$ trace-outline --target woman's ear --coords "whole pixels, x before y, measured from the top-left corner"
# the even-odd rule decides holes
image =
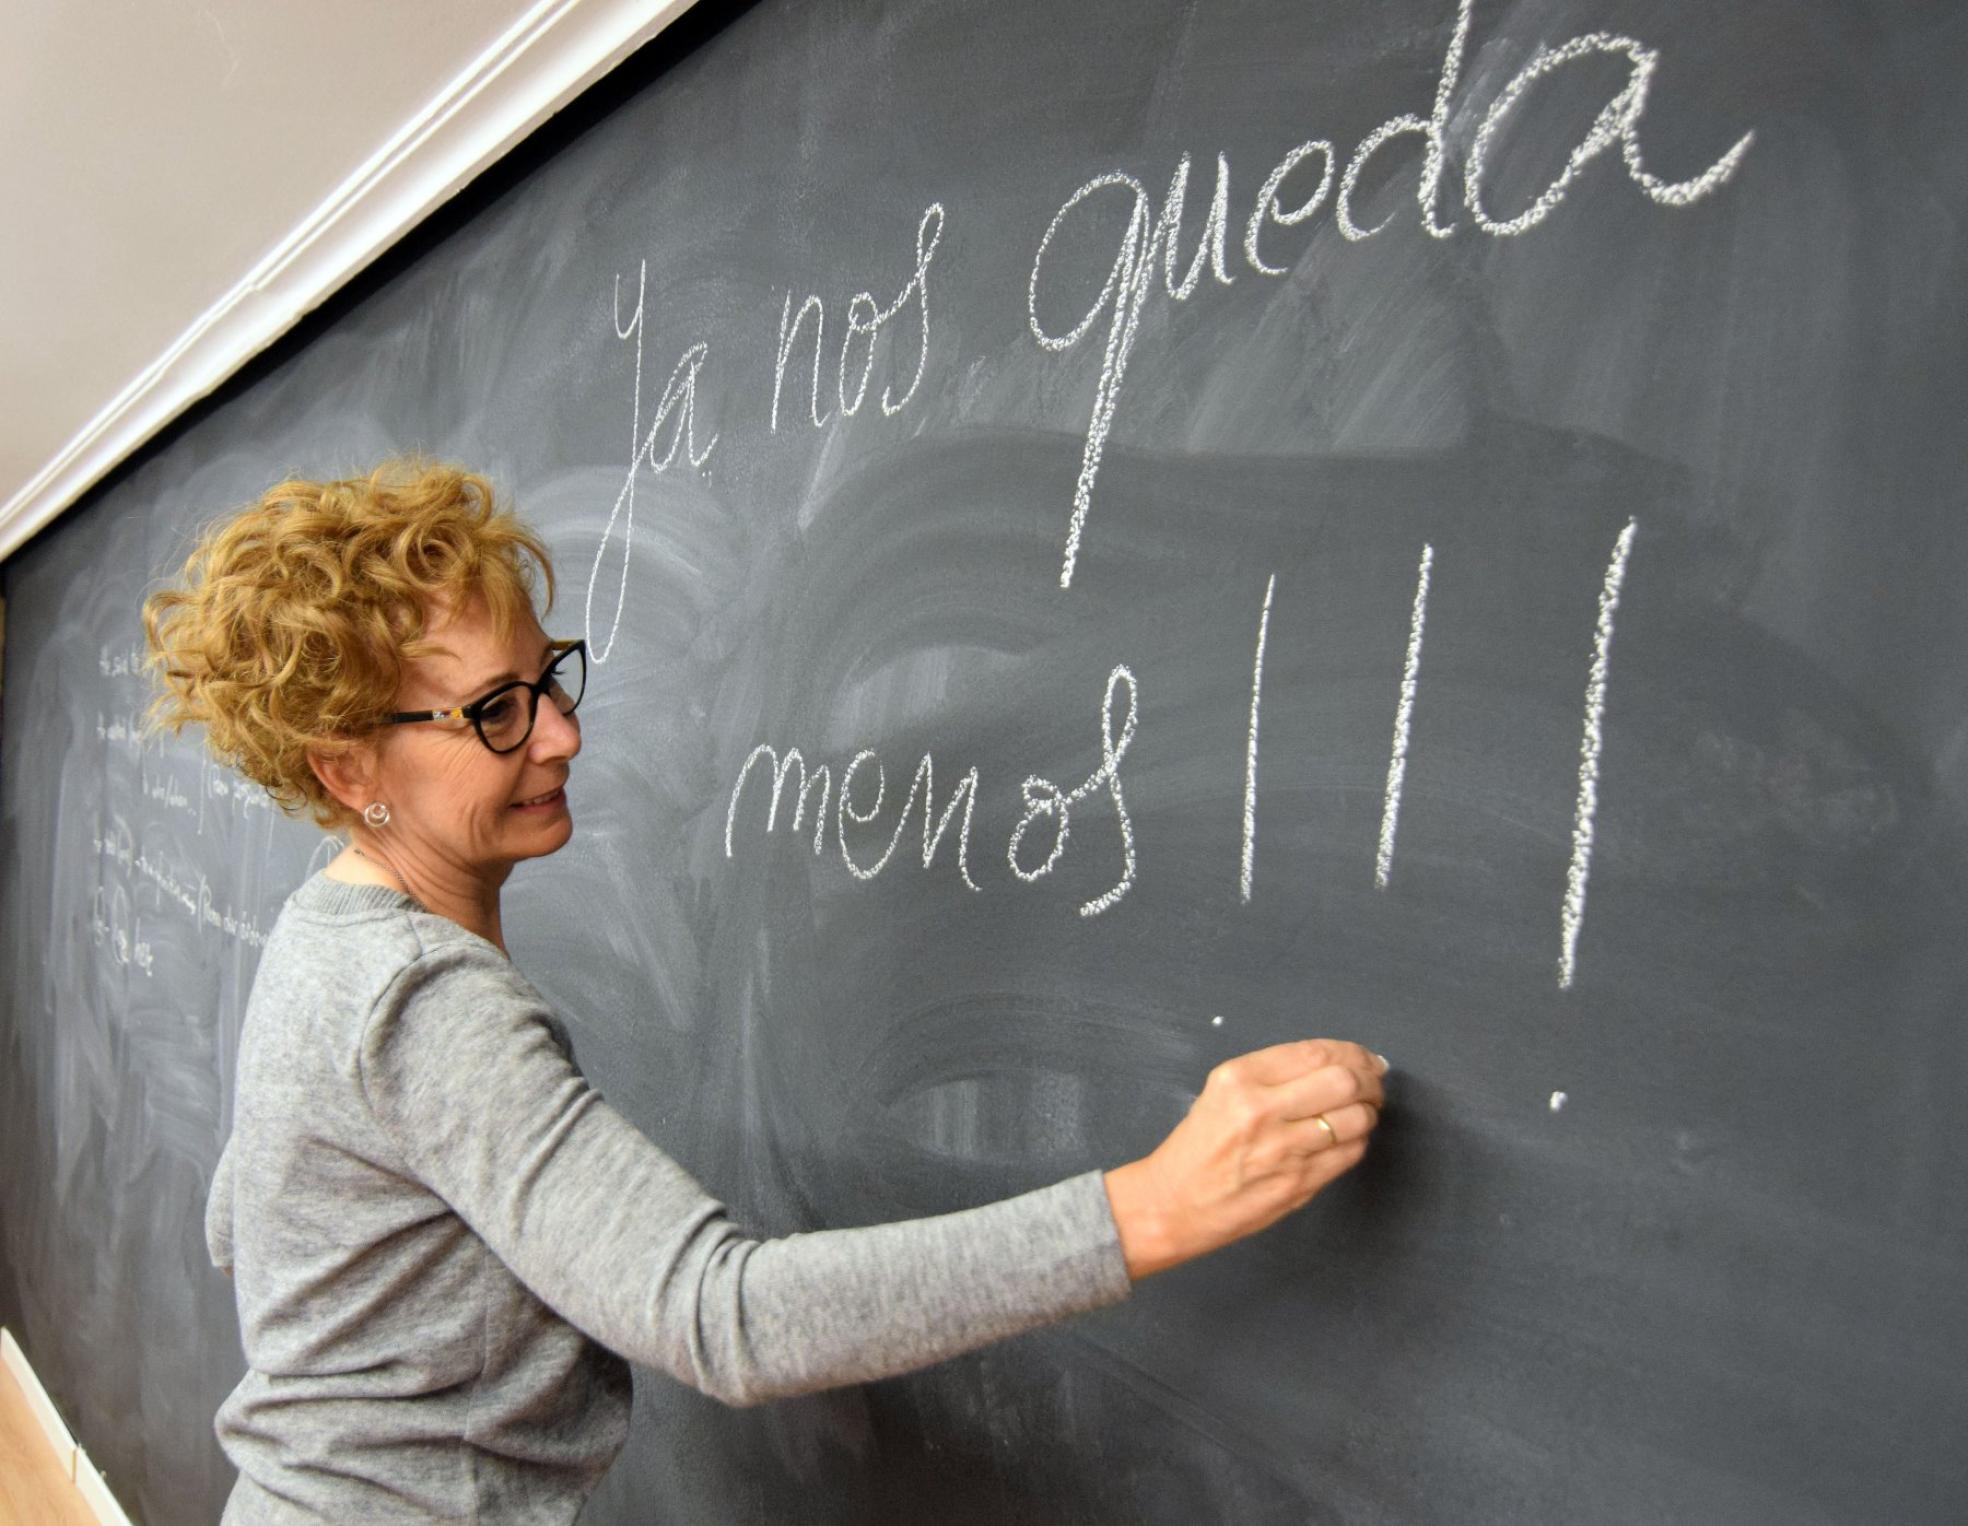
[[[336,801],[357,815],[374,799],[376,760],[371,749],[360,744],[353,744],[341,750],[331,751],[310,749],[307,754],[308,763],[320,783]]]

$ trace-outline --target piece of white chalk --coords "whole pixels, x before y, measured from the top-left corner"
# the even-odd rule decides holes
[[[1563,1109],[1568,1100],[1567,1093],[1558,1089],[1551,1094],[1549,1102],[1550,1110],[1555,1113]]]

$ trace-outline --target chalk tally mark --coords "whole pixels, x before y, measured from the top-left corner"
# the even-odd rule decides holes
[[[1418,569],[1406,657],[1395,718],[1375,872],[1376,887],[1385,891],[1390,883],[1399,814],[1420,666],[1433,555],[1432,546],[1424,543]]]
[[[1561,916],[1561,951],[1558,963],[1558,986],[1569,990],[1575,979],[1577,945],[1584,915],[1593,852],[1609,663],[1614,631],[1614,621],[1638,522],[1631,519],[1619,536],[1603,581],[1595,633],[1594,654],[1588,676],[1579,770],[1579,784],[1572,838],[1573,846]]]
[[[1268,580],[1261,612],[1255,648],[1247,745],[1242,827],[1242,849],[1240,867],[1240,892],[1242,903],[1249,904],[1252,898],[1256,824],[1255,818],[1262,674],[1269,620],[1277,576],[1273,573]]]

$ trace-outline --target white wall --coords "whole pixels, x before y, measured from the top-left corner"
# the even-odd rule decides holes
[[[688,6],[691,0],[10,0],[0,11],[0,356],[0,558],[196,398],[211,390],[520,138]]]

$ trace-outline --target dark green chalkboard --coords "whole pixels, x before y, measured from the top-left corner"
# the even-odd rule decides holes
[[[1310,1031],[1355,1035],[1394,1057],[1397,1097],[1370,1163],[1298,1219],[1090,1318],[912,1378],[737,1414],[646,1374],[631,1445],[586,1516],[593,1521],[1955,1522],[1968,1513],[1968,1073],[1968,644],[1964,277],[1968,12],[1914,3],[1005,3],[705,8],[10,562],[0,801],[0,1304],[114,1488],[150,1521],[210,1521],[229,1482],[209,1416],[242,1368],[228,1285],[205,1267],[198,1215],[230,1114],[231,1060],[260,937],[321,848],[183,745],[131,742],[138,601],[202,523],[289,472],[337,476],[415,446],[487,469],[549,538],[565,583],[550,629],[595,649],[570,847],[514,876],[505,919],[518,963],[558,1005],[605,1094],[765,1233],[884,1220],[977,1202],[1146,1150],[1220,1056]]]

